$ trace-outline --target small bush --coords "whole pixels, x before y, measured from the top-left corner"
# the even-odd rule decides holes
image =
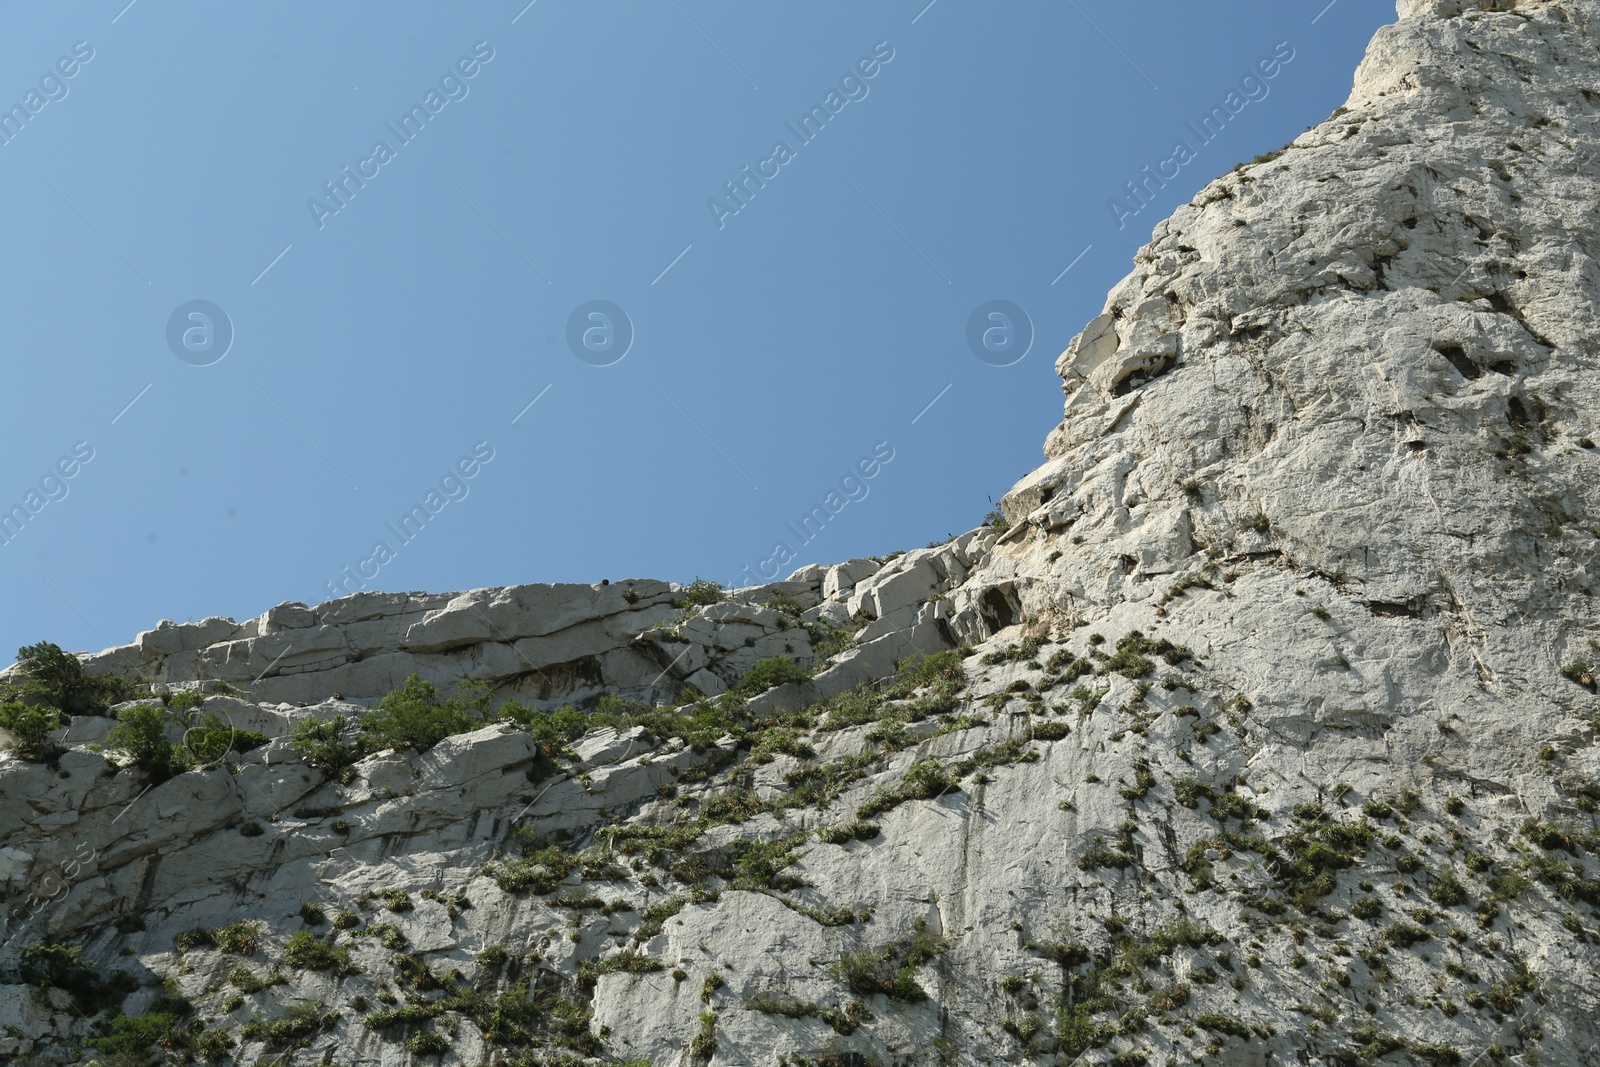
[[[1107,846],[1104,840],[1097,837],[1079,858],[1077,863],[1080,870],[1089,871],[1104,868],[1123,869],[1135,863],[1135,857],[1129,853]]]
[[[1220,1033],[1231,1036],[1247,1038],[1251,1035],[1251,1030],[1246,1024],[1239,1020],[1224,1015],[1212,1013],[1196,1016],[1194,1022],[1201,1028],[1211,1032]]]
[[[630,949],[595,961],[582,961],[579,966],[579,983],[585,988],[592,988],[599,977],[613,973],[641,974],[665,970],[667,966],[661,960],[645,956]]]
[[[865,820],[888,811],[908,800],[919,799],[932,799],[958,788],[958,779],[935,760],[925,759],[917,762],[907,771],[900,784],[892,789],[881,788],[865,803],[858,808],[857,815],[858,820]]]
[[[25,681],[15,690],[18,695],[36,695],[58,710],[70,715],[100,715],[109,706],[127,698],[132,686],[121,679],[111,676],[90,676],[85,674],[77,657],[49,641],[19,648],[17,655],[17,669]]]
[[[1409,947],[1428,939],[1432,936],[1427,930],[1419,926],[1398,922],[1391,925],[1384,930],[1383,938],[1386,943],[1401,948]]]
[[[946,949],[946,941],[928,931],[925,920],[918,918],[909,936],[879,948],[845,953],[831,971],[855,993],[862,996],[880,993],[897,1000],[912,1002],[926,1000],[928,995],[915,980],[916,972]]]
[[[181,953],[186,953],[202,947],[214,947],[215,943],[213,937],[212,932],[204,929],[197,928],[192,930],[182,932],[174,937],[174,947]]]
[[[445,1035],[435,1032],[423,1032],[408,1037],[404,1043],[405,1050],[420,1055],[440,1055],[448,1051],[451,1044]]]
[[[408,912],[414,909],[414,904],[408,892],[402,888],[392,887],[382,891],[380,895],[386,909],[395,913],[401,913]]]
[[[1378,917],[1382,911],[1382,903],[1375,897],[1364,897],[1353,902],[1350,908],[1350,915],[1363,920],[1370,921]]]
[[[1442,906],[1455,906],[1468,903],[1470,899],[1468,891],[1453,871],[1447,871],[1428,889],[1428,897]]]
[[[351,767],[360,757],[359,745],[342,740],[348,720],[341,715],[321,722],[313,719],[303,719],[295,724],[291,737],[291,748],[302,761],[328,778],[342,782],[349,780]]]
[[[399,952],[407,949],[408,941],[398,926],[392,923],[374,923],[363,932],[364,936],[376,937],[383,946],[393,952]]]
[[[807,681],[811,675],[788,657],[780,655],[761,660],[744,675],[738,686],[739,691],[748,696],[753,696],[785,683]]]
[[[691,1055],[695,1060],[709,1061],[717,1050],[716,1031],[717,1015],[709,1011],[700,1014],[700,1028],[690,1046]]]
[[[303,904],[300,910],[300,916],[307,926],[317,926],[326,922],[326,913],[320,905],[313,902],[308,902]]]
[[[246,1040],[262,1040],[270,1047],[280,1048],[289,1046],[335,1026],[339,1017],[336,1012],[326,1010],[326,1005],[320,1001],[311,1001],[290,1009],[286,1016],[276,1020],[254,1017],[242,1027],[241,1034]]]
[[[110,1020],[108,1033],[90,1039],[89,1044],[98,1052],[112,1059],[114,1063],[145,1063],[157,1044],[167,1045],[169,1036],[181,1021],[176,1014],[148,1012],[133,1018],[119,1013]]]
[[[284,960],[288,964],[299,969],[332,972],[341,976],[356,973],[356,968],[350,958],[350,951],[346,948],[338,948],[307,930],[299,930],[290,936],[285,951]]]
[[[380,1031],[423,1023],[434,1017],[434,1011],[421,1004],[411,1003],[397,1008],[382,1010],[366,1015],[363,1020],[363,1026],[368,1029]]]
[[[216,929],[212,934],[212,941],[219,950],[225,953],[246,956],[254,954],[259,946],[261,931],[259,924],[241,920]]]
[[[153,779],[159,781],[169,778],[174,772],[174,749],[165,736],[167,716],[161,705],[141,704],[120,710],[117,715],[118,725],[107,734],[106,748],[127,754],[136,765]]]
[[[721,602],[726,598],[720,583],[701,579],[697,577],[683,592],[681,596],[673,601],[673,607],[690,608],[708,606]]]
[[[426,752],[446,737],[475,730],[483,724],[481,701],[471,704],[459,699],[443,700],[435,686],[416,675],[411,675],[402,688],[391,692],[380,700],[376,708],[360,718],[364,745],[369,752],[389,748]]]
[[[207,711],[186,730],[183,743],[174,750],[172,759],[175,767],[196,769],[215,765],[230,753],[246,752],[265,744],[269,738],[258,732],[238,730],[215,712]]]
[[[43,762],[49,757],[51,748],[49,736],[50,732],[62,725],[61,713],[53,709],[28,705],[18,701],[7,701],[0,704],[0,727],[10,732],[15,738],[14,750],[22,759],[34,762]]]

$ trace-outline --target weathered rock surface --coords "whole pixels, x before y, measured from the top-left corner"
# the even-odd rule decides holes
[[[0,754],[0,889],[9,916],[0,969],[0,1057],[83,1063],[108,1016],[78,992],[22,985],[23,949],[55,941],[148,984],[120,1001],[128,1018],[190,1005],[151,1057],[219,1050],[220,1063],[515,1064],[632,1060],[660,1064],[1591,1064],[1600,1062],[1600,774],[1594,593],[1600,537],[1600,114],[1600,2],[1400,0],[1401,21],[1377,34],[1346,106],[1275,157],[1220,177],[1165,223],[1058,365],[1068,399],[1041,466],[1004,496],[1005,523],[925,550],[800,570],[787,581],[724,595],[652,581],[355,597],[153,630],[84,662],[163,692],[204,692],[202,708],[269,741],[155,785],[106,748],[109,720],[82,716],[56,732],[53,764]],[[377,750],[331,777],[305,764],[288,737],[297,722],[354,719],[413,673],[449,689],[471,678],[538,711],[449,736],[425,752]],[[601,699],[602,729],[554,741],[552,709]],[[807,675],[757,693],[750,672],[780,656]],[[218,931],[254,922],[253,946]]]

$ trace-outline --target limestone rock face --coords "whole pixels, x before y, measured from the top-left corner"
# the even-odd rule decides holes
[[[1275,156],[1224,175],[1166,221],[1058,364],[1067,403],[1040,465],[1003,498],[1004,522],[926,549],[799,570],[786,581],[728,592],[646,581],[344,597],[322,605],[282,604],[254,620],[162,625],[82,663],[135,684],[137,704],[165,699],[171,774],[139,765],[107,717],[79,716],[54,731],[44,763],[0,751],[0,1060],[72,1064],[215,1061],[338,1065],[751,1064],[1600,1064],[1600,701],[1595,589],[1600,538],[1600,0],[1399,0],[1400,21],[1375,37],[1347,105]],[[393,746],[369,711],[415,673],[449,696],[470,679],[489,700],[445,735]],[[227,752],[204,743],[217,718],[232,728]]]

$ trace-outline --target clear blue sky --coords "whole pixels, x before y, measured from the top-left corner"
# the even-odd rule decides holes
[[[5,417],[0,423],[0,577],[5,593],[0,655],[41,638],[83,651],[125,641],[162,618],[250,617],[283,600],[326,600],[328,583],[398,591],[647,576],[737,582],[790,546],[783,568],[911,547],[973,527],[1010,483],[1034,467],[1062,409],[1052,361],[1101,304],[1157,221],[1232,164],[1283,144],[1339,106],[1372,31],[1394,17],[1390,0],[1244,0],[1229,5],[933,2],[737,4],[693,0],[440,4],[103,0],[3,8],[0,59]],[[1032,349],[974,355],[967,321],[991,299],[1021,307],[1033,324]],[[1197,155],[1120,230],[1108,201],[1172,155],[1178,139]],[[1187,126],[1236,91],[1246,104],[1204,147]],[[568,321],[596,299],[623,309],[634,336],[624,357],[605,319]],[[835,510],[807,545],[789,527],[833,490]],[[210,301],[231,323],[231,348],[217,361],[225,323],[185,317],[191,300]],[[1295,55],[1268,80],[1239,85],[1283,41]],[[871,478],[844,480],[878,446]],[[428,519],[395,533],[415,504]],[[743,207],[725,191],[745,179]]]

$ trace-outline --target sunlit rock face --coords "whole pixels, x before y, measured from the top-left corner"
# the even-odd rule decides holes
[[[1600,843],[1595,556],[1600,547],[1600,269],[1600,2],[1400,0],[1400,21],[1377,34],[1345,106],[1273,157],[1234,169],[1161,224],[1097,316],[1059,359],[1066,415],[994,524],[926,549],[802,570],[775,584],[732,591],[647,580],[355,597],[154,629],[81,665],[129,686],[106,715],[79,715],[43,731],[12,703],[0,766],[0,1059],[20,1063],[637,1064],[1589,1064],[1600,1062]]]

